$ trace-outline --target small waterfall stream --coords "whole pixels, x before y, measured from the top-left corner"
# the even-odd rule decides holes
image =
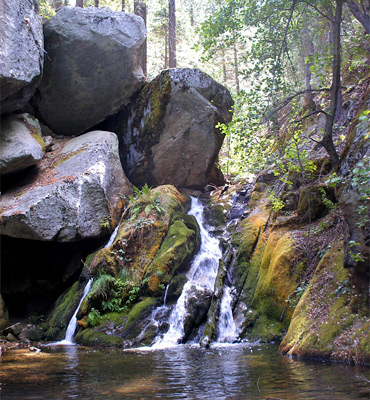
[[[91,287],[93,282],[93,278],[90,278],[85,287],[83,294],[77,307],[69,323],[67,328],[66,333],[64,340],[54,343],[60,345],[74,345],[73,339],[77,326],[77,314],[84,299],[87,295]],[[104,248],[110,247],[113,243],[117,235],[119,227],[118,223]]]
[[[218,239],[210,235],[206,227],[204,219],[204,208],[200,200],[193,197],[191,199],[191,208],[188,215],[193,215],[197,220],[200,229],[201,241],[200,249],[193,261],[190,269],[187,275],[188,279],[179,298],[170,315],[169,320],[169,329],[164,335],[156,338],[152,348],[159,348],[170,347],[176,345],[182,341],[185,335],[184,328],[184,322],[187,312],[188,301],[191,295],[195,292],[199,295],[199,293],[213,293],[215,281],[219,265],[219,261],[222,256],[222,253]]]
[[[74,314],[73,315],[68,325],[65,337],[65,339],[59,342],[57,342],[57,344],[64,345],[72,345],[74,344],[73,339],[74,335],[77,325],[77,314],[82,303],[82,302],[87,295],[91,287],[94,278],[90,278],[87,284],[84,289],[83,295]]]
[[[220,315],[218,327],[218,333],[217,342],[224,343],[231,343],[237,340],[239,334],[238,330],[234,321],[232,309],[232,296],[231,294],[232,288],[228,286],[224,286],[223,297],[222,295],[220,310]]]

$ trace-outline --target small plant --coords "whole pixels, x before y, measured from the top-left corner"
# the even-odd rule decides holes
[[[328,210],[332,211],[336,209],[337,209],[337,204],[330,200],[327,196],[327,194],[324,188],[322,187],[320,187],[319,190],[321,194],[321,198],[323,203]]]
[[[93,327],[97,325],[101,322],[101,317],[102,319],[100,312],[94,308],[92,308],[89,313],[87,319],[87,324],[89,327]]]
[[[271,202],[272,208],[274,212],[277,212],[281,210],[285,207],[285,205],[284,201],[277,197],[276,196],[273,192],[270,192],[269,201]]]
[[[355,252],[351,250],[348,251],[350,252],[348,252],[350,256],[356,263],[359,262],[364,262],[364,259],[361,253],[359,252]],[[360,245],[361,244],[356,242],[352,240],[349,242],[349,246],[351,249],[355,247]]]
[[[148,217],[152,210],[153,210],[160,214],[164,212],[163,208],[160,204],[159,192],[155,192],[154,195],[146,183],[141,190],[134,186],[134,196],[129,196],[129,202],[131,206],[131,216],[130,220],[134,221],[138,219],[139,214],[144,211],[146,216]],[[143,226],[148,223],[148,219],[141,219],[144,224]]]
[[[285,300],[287,303],[289,307],[294,308],[296,307],[299,301],[306,290],[308,286],[308,283],[301,282],[299,285],[292,294],[292,295],[288,297],[289,298]]]
[[[111,223],[111,217],[109,216],[105,217],[100,221],[100,226],[104,229],[110,229]]]

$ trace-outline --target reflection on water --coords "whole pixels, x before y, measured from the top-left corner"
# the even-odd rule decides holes
[[[276,346],[251,347],[244,345],[217,346],[208,350],[189,346],[179,346],[174,348],[154,351],[135,351],[125,352],[120,350],[108,351],[94,350],[76,346],[50,347],[37,354],[24,350],[7,351],[0,360],[1,400],[12,399],[160,399],[257,399],[276,398],[288,400],[313,399],[368,399],[370,395],[369,386],[361,376],[369,377],[369,370],[365,368],[334,364],[294,361],[278,354]]]

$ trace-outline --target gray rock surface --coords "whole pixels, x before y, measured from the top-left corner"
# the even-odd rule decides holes
[[[18,322],[18,323],[12,325],[3,330],[3,333],[5,336],[9,334],[9,333],[15,336],[17,336],[21,333],[23,328],[21,323]]]
[[[18,238],[45,240],[54,240],[64,242],[75,241],[81,239],[98,237],[107,233],[107,227],[102,226],[102,221],[117,221],[124,203],[121,196],[131,194],[131,186],[125,176],[120,163],[118,152],[118,141],[116,135],[110,132],[94,131],[72,139],[66,140],[54,151],[47,154],[38,166],[39,172],[28,184],[8,191],[0,197],[0,226],[2,234]]]
[[[129,102],[130,97],[144,85],[144,77],[140,63],[142,48],[146,35],[144,21],[136,15],[113,11],[106,8],[77,8],[64,7],[44,25],[45,47],[48,55],[45,61],[44,75],[35,98],[39,116],[53,131],[61,135],[73,135],[81,133],[118,111],[121,107]]]
[[[181,188],[201,189],[206,185],[224,138],[219,129],[215,128],[218,123],[228,123],[232,116],[230,110],[233,103],[230,94],[226,88],[216,82],[208,75],[198,70],[192,69],[170,69],[163,72],[143,89],[138,98],[132,106],[131,111],[124,127],[121,131],[123,144],[121,154],[126,174],[135,185],[140,186],[146,183],[152,186],[164,184],[172,184]]]
[[[0,0],[0,7],[0,110],[1,114],[17,110],[26,104],[33,94],[41,79],[44,56],[42,22],[38,12],[38,5],[37,0]]]
[[[45,144],[41,135],[41,128],[38,120],[28,114],[21,114],[17,115],[4,117],[1,121],[0,150],[0,174],[19,171],[36,164],[41,160],[44,155]]]

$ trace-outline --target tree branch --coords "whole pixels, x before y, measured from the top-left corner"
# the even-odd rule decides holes
[[[321,89],[307,89],[303,91],[297,92],[283,100],[283,101],[276,109],[276,111],[278,111],[283,108],[288,104],[295,98],[301,95],[305,94],[309,92],[313,93],[316,92],[318,93],[323,92],[330,92],[330,88],[323,88]]]
[[[316,110],[318,111],[314,111],[308,114],[297,120],[291,121],[294,123],[299,123],[308,118],[314,115],[322,113],[323,114],[326,116],[328,115],[325,111],[321,110]]]
[[[334,19],[329,17],[329,16],[325,14],[321,11],[315,6],[308,1],[304,0],[301,1],[314,9],[322,16],[332,22],[334,22]]]

